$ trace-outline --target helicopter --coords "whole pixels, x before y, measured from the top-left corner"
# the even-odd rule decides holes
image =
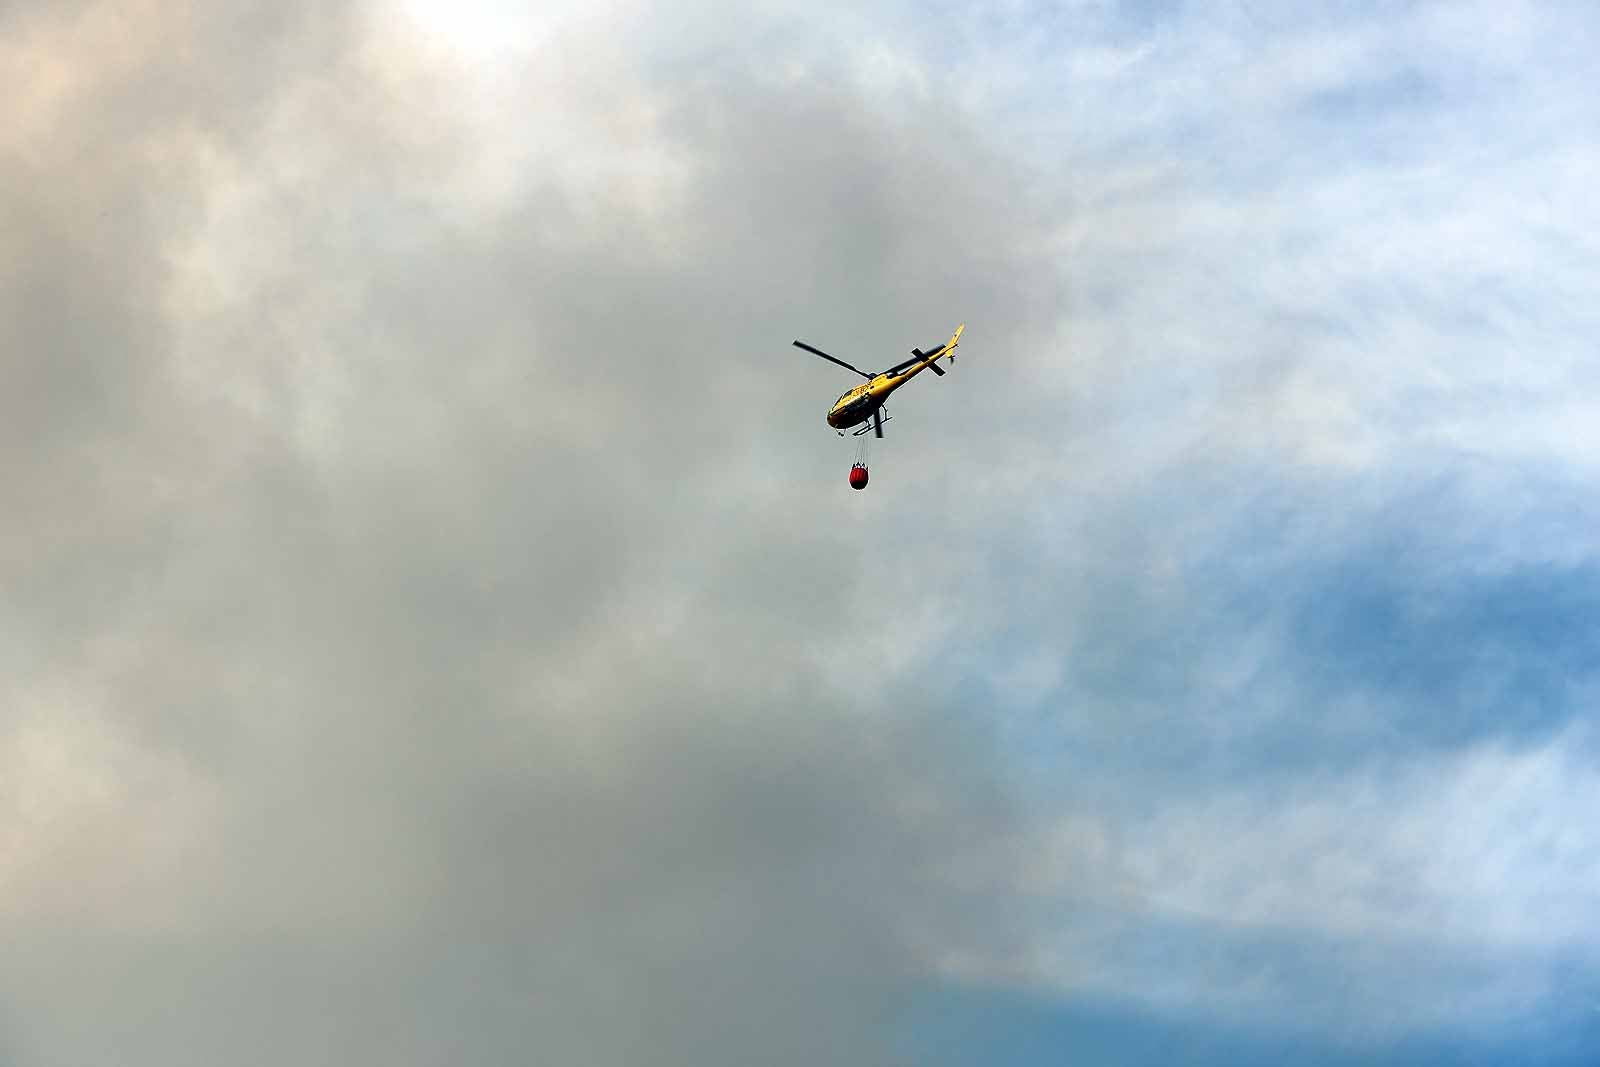
[[[871,422],[854,431],[853,436],[860,436],[871,429],[877,438],[884,437],[882,425],[889,418],[883,415],[884,403],[893,392],[923,370],[931,370],[937,376],[943,376],[945,370],[937,365],[936,360],[948,355],[953,365],[955,361],[955,351],[965,327],[964,323],[958,326],[949,341],[930,351],[912,348],[912,357],[882,372],[868,373],[797,338],[793,345],[860,375],[869,380],[842,394],[827,413],[826,422],[843,436],[846,430],[859,424]]]

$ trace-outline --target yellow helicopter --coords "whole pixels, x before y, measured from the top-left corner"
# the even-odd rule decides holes
[[[941,377],[945,372],[935,361],[948,355],[952,364],[955,360],[955,351],[965,327],[964,322],[956,330],[949,341],[931,351],[912,350],[912,358],[876,374],[865,372],[800,340],[794,340],[793,345],[869,379],[840,396],[826,416],[826,422],[843,436],[845,429],[870,421],[870,428],[879,439],[883,437],[882,423],[889,420],[882,415],[883,404],[893,392],[923,370],[928,369]],[[869,426],[863,426],[852,435],[859,436],[867,432]]]

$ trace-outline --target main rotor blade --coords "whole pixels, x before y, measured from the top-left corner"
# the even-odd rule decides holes
[[[810,352],[822,358],[860,375],[870,380],[874,375],[861,370],[802,341],[794,340],[793,345]]]
[[[921,361],[926,363],[928,369],[933,372],[936,376],[944,376],[945,370],[931,360],[943,354],[946,350],[945,346],[941,346],[932,353],[916,353],[921,357]]]
[[[875,436],[882,439],[883,435],[881,416],[881,409],[874,409],[873,414],[873,425]]]

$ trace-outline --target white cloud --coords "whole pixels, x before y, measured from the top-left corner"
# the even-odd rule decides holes
[[[1460,751],[1373,761],[1352,769],[1266,775],[1257,781],[1213,792],[1163,793],[1137,805],[1041,817],[1038,830],[1000,845],[1014,857],[977,854],[951,872],[970,892],[991,894],[1031,925],[1023,947],[999,956],[973,946],[950,946],[943,965],[962,978],[1117,996],[1185,1013],[1217,1011],[1246,1021],[1367,1027],[1380,1032],[1435,1028],[1493,1028],[1530,1011],[1570,1008],[1571,994],[1552,983],[1562,966],[1600,967],[1600,942],[1592,918],[1600,908],[1600,786],[1591,732],[1571,729],[1538,743],[1481,742]],[[1001,886],[984,871],[1014,872],[1018,880]]]
[[[1594,747],[1580,732],[1569,732],[1542,744],[1479,743],[1459,754],[1407,757],[1332,774],[1324,772],[1193,801],[1134,831],[1127,861],[1155,910],[1222,923],[1298,928],[1337,936],[1411,939],[1514,950],[1600,947],[1591,918],[1600,903],[1600,774],[1594,771]]]

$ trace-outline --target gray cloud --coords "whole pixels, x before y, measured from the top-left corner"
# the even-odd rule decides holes
[[[951,328],[962,277],[943,253],[958,233],[992,247],[981,303],[1000,305],[1039,285],[1035,263],[1003,251],[1030,226],[999,157],[927,104],[894,119],[848,88],[806,93],[734,70],[721,85],[664,96],[606,66],[559,81],[530,72],[527,142],[510,183],[486,192],[484,130],[511,131],[517,107],[476,122],[449,105],[471,92],[460,66],[367,10],[86,6],[58,19],[28,18],[3,81],[23,104],[21,150],[7,166],[5,473],[12,491],[4,560],[9,596],[0,913],[8,948],[0,979],[16,1063],[881,1062],[900,1006],[944,941],[1006,935],[944,880],[945,853],[991,837],[1012,819],[982,730],[914,681],[888,700],[850,615],[882,612],[860,533],[839,522],[837,476],[808,487],[794,468],[814,449],[837,378],[783,350],[797,330],[875,360]]]

